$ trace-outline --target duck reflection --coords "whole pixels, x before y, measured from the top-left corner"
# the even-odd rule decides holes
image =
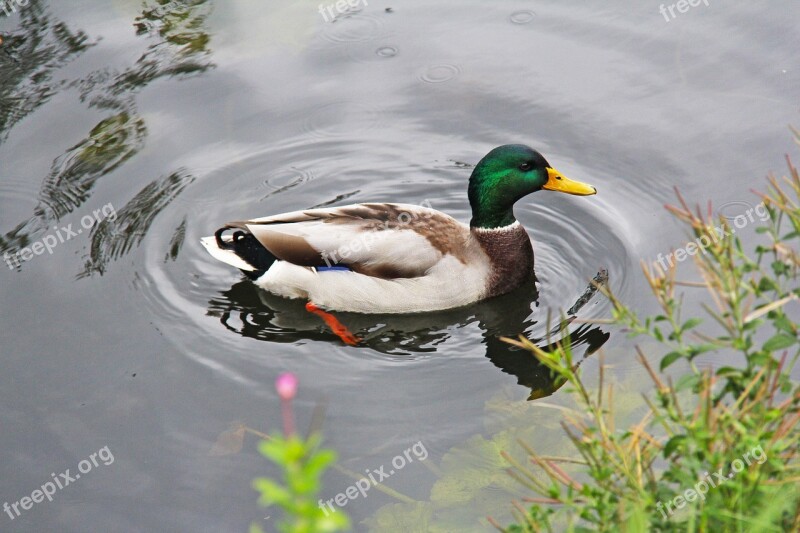
[[[402,315],[385,315],[346,313],[336,313],[336,317],[361,340],[358,345],[400,358],[413,358],[414,354],[436,352],[439,346],[451,338],[453,330],[477,324],[480,329],[486,357],[503,372],[516,376],[519,384],[530,389],[529,401],[549,396],[563,384],[529,352],[509,344],[500,337],[516,337],[523,332],[545,351],[554,348],[546,339],[570,345],[577,361],[592,354],[608,340],[609,334],[598,327],[585,324],[571,328],[576,313],[596,295],[596,285],[591,284],[569,310],[570,316],[548,332],[539,312],[533,311],[538,305],[538,293],[535,284],[531,283],[505,295],[481,302],[468,307],[439,312]],[[301,340],[314,340],[340,343],[339,338],[327,329],[319,317],[307,311],[303,300],[291,300],[273,295],[256,287],[249,281],[243,280],[209,301],[207,314],[219,318],[221,324],[230,331],[249,338],[280,343],[291,343]],[[600,271],[593,281],[601,285],[607,282],[607,274]]]

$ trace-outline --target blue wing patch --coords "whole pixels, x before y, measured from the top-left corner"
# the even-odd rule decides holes
[[[346,266],[325,266],[321,267],[316,267],[317,272],[332,271],[352,271],[352,269]]]

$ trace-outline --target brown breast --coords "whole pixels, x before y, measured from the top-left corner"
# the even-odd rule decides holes
[[[487,284],[487,297],[497,296],[511,291],[524,283],[532,280],[534,264],[533,250],[529,236],[521,224],[516,223],[511,226],[499,229],[492,229],[472,228],[471,232],[491,261],[491,271]]]

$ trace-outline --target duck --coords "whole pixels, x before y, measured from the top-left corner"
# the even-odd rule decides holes
[[[240,270],[259,287],[278,296],[307,300],[307,309],[358,313],[391,314],[431,312],[461,307],[508,293],[534,279],[534,251],[529,235],[514,215],[514,204],[530,194],[543,190],[584,196],[597,194],[596,187],[569,179],[553,168],[539,152],[523,144],[510,144],[493,148],[472,170],[467,189],[472,218],[467,224],[429,206],[400,203],[364,203],[325,208],[315,208],[226,223],[200,242],[212,257]]]

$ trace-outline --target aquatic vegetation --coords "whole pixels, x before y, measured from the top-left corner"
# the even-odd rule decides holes
[[[654,385],[654,392],[643,395],[648,409],[638,424],[616,429],[616,405],[612,387],[606,388],[602,366],[596,390],[589,387],[574,368],[570,345],[558,343],[548,352],[525,339],[510,342],[527,349],[568,383],[581,409],[569,412],[563,426],[578,456],[570,458],[544,458],[521,440],[519,444],[528,452],[524,462],[505,452],[512,476],[537,495],[520,499],[531,506],[514,501],[516,524],[504,529],[494,522],[500,531],[799,531],[800,523],[800,385],[789,377],[799,356],[797,323],[790,317],[790,305],[796,309],[800,295],[798,280],[800,228],[800,176],[789,160],[789,177],[780,180],[770,177],[767,192],[760,195],[770,219],[756,231],[764,239],[749,256],[724,217],[715,222],[710,211],[693,210],[682,197],[669,210],[689,228],[694,237],[708,243],[704,253],[694,254],[694,265],[702,283],[679,281],[677,266],[643,265],[643,270],[662,313],[643,319],[605,288],[600,288],[613,303],[613,320],[635,337],[646,336],[667,349],[656,371],[642,348],[636,350]],[[683,318],[682,313],[688,306],[679,290],[707,290],[704,317]],[[708,353],[724,354],[728,363],[716,369],[702,367],[697,357]],[[684,374],[674,381],[664,371],[682,363]]]
[[[434,476],[428,498],[412,500],[396,498],[397,502],[385,504],[363,523],[372,532],[398,531],[424,531],[434,533],[445,533],[455,531],[486,531],[490,524],[485,517],[507,508],[509,499],[520,499],[528,495],[528,489],[509,476],[507,471],[512,465],[511,461],[525,461],[527,456],[526,450],[515,444],[519,441],[534,441],[549,449],[564,449],[568,444],[551,409],[555,405],[545,405],[537,401],[521,402],[515,388],[508,388],[497,394],[484,405],[483,431],[473,435],[446,451],[438,461],[428,458],[424,463]],[[551,377],[548,383],[544,383],[544,375],[549,375],[549,370],[544,366],[539,387],[533,390],[528,400],[539,400],[550,395],[564,383],[559,376]],[[592,355],[595,347],[577,342],[573,333],[563,341],[571,344],[573,353],[582,353],[583,357],[576,365]],[[638,398],[632,392],[619,394],[617,399],[622,403],[622,411],[640,405]],[[535,365],[535,358],[530,355],[530,364]],[[419,485],[428,485],[421,478]],[[543,343],[543,349],[551,349]]]
[[[485,530],[489,524],[481,518],[506,506],[510,498],[522,498],[527,491],[506,474],[506,469],[511,465],[501,454],[519,439],[528,440],[533,439],[546,428],[549,435],[556,435],[558,428],[556,424],[550,425],[544,416],[540,425],[531,423],[535,415],[530,411],[531,404],[521,404],[517,401],[510,401],[510,397],[498,396],[486,406],[487,420],[496,417],[503,421],[485,428],[493,433],[488,437],[481,434],[472,435],[466,441],[451,448],[435,464],[430,457],[425,463],[435,477],[428,498],[424,500],[387,503],[364,522],[369,531],[378,532],[395,531],[424,531],[434,533]],[[522,460],[522,453],[513,452]],[[507,409],[512,411],[500,412]]]

